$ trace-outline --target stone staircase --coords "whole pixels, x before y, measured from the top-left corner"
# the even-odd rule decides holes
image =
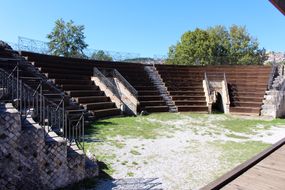
[[[261,113],[262,116],[267,116],[275,118],[279,117],[283,117],[285,114],[285,109],[284,105],[285,101],[285,85],[284,66],[282,65],[279,67],[275,67],[276,70],[272,73],[271,81],[269,83],[269,88],[266,92],[264,101],[263,102]]]
[[[35,67],[59,88],[63,91],[91,114],[89,114],[88,119],[98,119],[106,117],[121,115],[121,110],[116,107],[115,103],[111,101],[110,97],[106,96],[106,94],[90,79],[93,74],[93,66],[89,64],[81,63],[73,63],[68,61],[68,59],[61,59],[61,57],[42,55],[22,52],[22,56],[26,56],[27,60],[31,62]]]
[[[168,92],[179,112],[186,112],[188,111],[193,112],[197,112],[208,113],[208,107],[206,101],[205,93],[203,88],[204,68],[194,67],[183,67],[168,65],[156,65],[156,68],[163,81],[164,82]]]
[[[93,73],[92,72],[94,67],[97,67],[99,70],[109,68],[115,69],[137,90],[138,94],[137,98],[139,102],[138,112],[142,111],[153,112],[168,112],[169,110],[160,94],[157,90],[153,85],[144,69],[144,64],[130,63],[119,62],[99,61],[91,60],[72,58],[67,58],[40,54],[22,51],[21,55],[26,57],[29,61],[37,67],[50,79],[56,82],[56,79],[68,79],[64,83],[74,79],[82,81],[84,76],[85,78],[84,80],[90,79]],[[69,89],[71,86],[64,87],[64,85],[59,83],[60,87],[66,89],[65,91],[70,94],[75,96],[73,98],[80,104],[84,102],[84,104],[95,103],[100,100],[111,102],[110,99],[103,98],[103,96],[108,97],[105,95],[101,95],[99,89],[95,92],[97,90],[91,89],[86,90],[81,89],[78,93],[79,86],[73,87],[71,88],[77,88],[77,90],[73,89]],[[102,117],[107,116],[119,115],[119,109],[115,110],[115,107],[112,107],[110,112],[105,112]],[[75,91],[73,93],[67,91]],[[76,96],[80,93],[81,96]],[[95,110],[88,110],[92,112]],[[93,93],[92,95],[87,93]],[[109,103],[108,106],[112,106]],[[94,115],[96,116],[96,112]]]
[[[36,123],[33,120],[29,115],[24,121],[19,112],[10,104],[0,104],[0,124],[1,128],[0,133],[0,166],[1,170],[0,189],[21,189],[25,190],[32,189],[57,189],[80,181],[86,178],[94,177],[98,175],[98,167],[96,163],[85,157],[84,153],[75,146],[68,146],[66,140],[52,132],[47,133],[47,131]]]
[[[146,72],[147,72],[149,76],[152,81],[152,82],[159,92],[169,109],[169,112],[177,112],[178,110],[173,101],[171,96],[170,96],[168,91],[158,72],[154,66],[145,66],[144,68]]]

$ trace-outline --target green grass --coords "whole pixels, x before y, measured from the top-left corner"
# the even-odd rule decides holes
[[[285,125],[285,120],[279,119],[268,120],[252,119],[244,119],[227,116],[227,118],[226,120],[218,121],[218,125],[219,125],[233,132],[245,133],[250,134],[255,134],[255,131],[268,129],[272,126],[276,126]]]
[[[272,144],[269,144],[257,141],[249,141],[241,143],[230,141],[225,142],[217,141],[212,143],[214,144],[213,145],[219,149],[222,153],[221,157],[220,155],[220,159],[221,165],[222,167],[220,171],[217,171],[217,177],[229,170],[229,168],[232,168],[245,161],[251,158],[270,146]]]
[[[122,117],[112,118],[100,120],[92,124],[86,131],[86,136],[95,136],[99,139],[105,140],[108,137],[122,136],[135,137],[140,137],[146,139],[154,139],[161,135],[161,129],[166,129],[171,130],[173,126],[165,126],[160,122],[174,121],[178,121],[187,117],[197,119],[197,118],[206,120],[209,115],[205,114],[189,113],[155,113],[146,116],[128,117]]]
[[[136,155],[141,155],[141,153],[133,149],[130,151],[131,154]]]
[[[134,175],[134,173],[133,172],[129,172],[126,174],[130,177],[133,177]]]
[[[145,119],[150,118],[152,117],[150,116],[140,116],[136,117],[123,117],[106,119],[95,122],[92,126],[88,128],[86,134],[89,135],[95,135],[100,139],[104,140],[108,137],[114,137],[120,135],[120,136],[139,137],[147,139],[154,138],[158,135],[158,133],[157,129],[161,128],[162,126],[157,123],[153,123],[149,122]]]
[[[217,172],[217,176],[236,165],[243,162],[264,149],[270,145],[268,144],[256,141],[251,141],[247,135],[254,135],[256,132],[269,129],[273,126],[278,126],[285,125],[285,120],[278,119],[270,120],[266,120],[247,118],[241,118],[220,114],[207,114],[185,113],[159,113],[145,116],[129,117],[120,117],[100,120],[94,123],[87,129],[86,133],[87,137],[103,140],[103,142],[91,142],[85,143],[85,149],[87,149],[94,153],[99,161],[103,161],[108,167],[103,170],[108,174],[111,175],[116,171],[112,168],[112,164],[118,162],[119,158],[111,152],[104,149],[100,149],[100,145],[109,145],[118,149],[122,149],[126,146],[125,142],[127,138],[135,138],[153,140],[161,137],[172,138],[177,131],[192,130],[193,134],[199,135],[218,136],[223,134],[231,138],[244,141],[238,143],[230,141],[224,141],[217,139],[217,141],[211,143],[221,151],[222,153],[220,160],[224,168]],[[143,143],[141,147],[135,146],[123,155],[137,156],[142,154],[138,151],[145,148]],[[126,166],[131,165],[135,167],[136,163],[129,163],[126,161],[121,161],[120,163]],[[182,125],[178,127],[172,123],[178,123],[182,121],[185,122],[185,126]],[[142,163],[148,164],[147,159]],[[193,140],[189,140],[189,143],[193,144]],[[196,145],[199,146],[199,141]]]

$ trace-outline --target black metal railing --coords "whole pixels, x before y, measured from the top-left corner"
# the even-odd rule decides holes
[[[65,99],[64,95],[60,94],[51,94],[58,96],[57,101],[52,101],[44,96],[50,94],[43,94],[43,87],[44,81],[39,77],[22,77],[32,82],[33,88],[25,82],[20,79],[19,72],[19,67],[21,60],[9,59],[18,62],[13,69],[9,73],[3,69],[0,68],[0,101],[12,102],[13,104],[19,111],[23,120],[28,117],[32,117],[44,130],[46,135],[51,131],[53,131],[67,140],[68,145],[77,144],[79,148],[84,149],[84,110],[65,110]],[[8,61],[6,59],[1,61]]]

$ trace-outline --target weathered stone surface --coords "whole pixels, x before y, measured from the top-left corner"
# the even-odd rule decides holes
[[[275,118],[279,117],[283,117],[285,114],[285,83],[284,66],[282,65],[276,65],[277,70],[276,70],[275,74],[272,75],[272,79],[273,81],[271,85],[269,90],[266,93],[265,98],[263,102],[261,113],[262,116],[266,116]]]
[[[91,175],[90,170],[86,169],[84,153],[80,150],[75,150],[75,147],[68,148],[66,141],[52,132],[48,134],[45,133],[44,129],[34,122],[31,118],[27,118],[22,124],[20,115],[14,108],[3,111],[3,105],[0,109],[0,189],[54,189],[68,185],[79,181]],[[98,167],[92,168],[93,176],[98,174]]]

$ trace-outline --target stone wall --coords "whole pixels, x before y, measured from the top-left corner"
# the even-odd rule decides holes
[[[78,150],[76,146],[68,147],[66,140],[58,136],[53,132],[46,134],[43,128],[36,124],[29,116],[25,121],[21,121],[20,113],[10,105],[4,105],[6,106],[1,105],[0,108],[0,183],[0,189],[54,189],[68,185],[79,181],[87,177],[92,177],[98,175],[98,168],[96,164],[93,164],[91,168],[86,169],[85,163],[86,159],[82,151]]]
[[[264,98],[262,108],[261,112],[262,117],[263,116],[275,118],[280,117],[284,117],[285,115],[285,83],[284,66],[282,65],[276,65],[277,70],[272,75],[272,80],[273,80],[269,90],[266,91],[265,100]]]

